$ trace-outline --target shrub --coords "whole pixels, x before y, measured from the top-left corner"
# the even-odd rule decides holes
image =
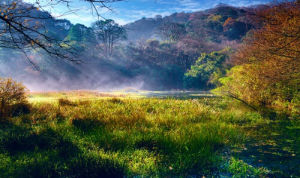
[[[18,114],[20,114],[20,112],[28,112],[30,108],[28,103],[26,99],[26,89],[22,84],[12,80],[13,79],[7,78],[9,79],[1,78],[0,79],[0,118],[3,118]]]

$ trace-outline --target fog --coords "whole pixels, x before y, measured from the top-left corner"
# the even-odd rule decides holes
[[[200,67],[196,68],[207,71],[196,71],[197,75],[190,71],[194,65],[206,65],[198,59],[202,56],[208,55],[203,61],[216,59],[209,57],[215,55],[213,52],[228,48],[236,48],[246,34],[254,25],[247,22],[247,13],[253,9],[238,8],[229,6],[219,6],[211,10],[191,13],[176,13],[169,16],[156,18],[142,18],[135,22],[121,26],[110,20],[95,22],[91,28],[80,24],[72,24],[67,20],[57,20],[53,18],[41,21],[47,29],[47,34],[61,42],[70,44],[71,48],[77,52],[73,59],[80,62],[72,62],[62,58],[53,57],[42,49],[26,50],[27,56],[20,50],[14,49],[0,48],[0,76],[12,78],[22,83],[31,91],[84,90],[98,90],[103,91],[120,90],[126,88],[131,88],[147,90],[207,90],[211,87],[210,80],[216,69],[224,73],[228,69],[222,64],[226,61],[215,62],[214,66]],[[108,27],[102,25],[109,24],[115,33],[110,34],[109,39],[114,39],[108,43],[101,32]],[[225,21],[230,21],[226,27]],[[223,55],[223,51],[218,54]]]
[[[105,91],[120,90],[126,88],[145,89],[144,84],[143,76],[127,76],[113,67],[113,63],[109,65],[99,59],[91,59],[88,61],[83,61],[79,64],[66,61],[62,59],[49,59],[48,56],[43,56],[39,55],[34,57],[41,59],[38,61],[34,61],[38,67],[38,69],[29,63],[22,53],[16,54],[12,56],[12,50],[2,50],[1,54],[6,57],[0,58],[0,73],[1,77],[10,78],[22,83],[31,91],[48,91],[71,90],[94,90]]]

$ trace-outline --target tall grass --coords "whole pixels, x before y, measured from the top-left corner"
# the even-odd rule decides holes
[[[15,117],[0,125],[0,173],[0,177],[16,177],[24,175],[31,177],[97,177],[150,176],[178,176],[201,175],[215,175],[222,162],[221,152],[227,147],[237,145],[243,141],[245,137],[242,130],[243,123],[249,125],[264,122],[259,114],[243,108],[233,110],[226,101],[219,99],[182,100],[168,99],[130,99],[114,98],[110,99],[79,101],[69,101],[65,99],[50,103],[40,102],[33,104],[31,113]]]

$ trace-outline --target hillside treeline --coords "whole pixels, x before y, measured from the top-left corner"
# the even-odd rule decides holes
[[[188,89],[209,89],[215,86],[208,82],[215,68],[221,69],[218,73],[224,73],[223,63],[230,50],[223,50],[229,46],[234,48],[250,29],[256,28],[257,24],[248,20],[250,14],[255,13],[255,8],[239,8],[223,5],[210,10],[192,13],[176,13],[168,17],[143,18],[133,23],[121,26],[111,20],[102,20],[95,22],[90,28],[80,24],[72,24],[67,20],[61,20],[50,18],[38,21],[47,29],[47,36],[64,42],[60,46],[76,51],[76,59],[78,63],[71,62],[50,57],[41,50],[32,51],[28,57],[38,66],[39,70],[35,70],[26,59],[22,51],[10,50],[1,47],[1,63],[0,72],[1,76],[8,76],[24,82],[29,88],[62,89],[101,89],[121,88],[130,86],[138,88],[153,90]],[[207,73],[204,78],[194,75],[190,70],[192,66],[201,63],[198,58],[203,58],[205,52],[208,56],[204,61],[212,59],[209,55],[215,51],[221,51],[214,55],[221,55],[220,60],[213,62],[213,69],[208,69]],[[48,13],[38,11],[34,13],[49,17]]]

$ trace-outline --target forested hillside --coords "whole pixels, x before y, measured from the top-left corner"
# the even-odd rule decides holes
[[[184,28],[181,35],[192,34],[199,37],[200,35],[206,40],[210,40],[216,42],[221,42],[221,40],[240,40],[249,30],[253,28],[254,24],[249,22],[249,16],[254,13],[256,9],[264,8],[263,6],[259,6],[244,8],[238,8],[230,6],[223,4],[216,6],[216,8],[192,13],[175,13],[169,16],[163,17],[158,15],[154,18],[143,18],[135,22],[125,25],[125,27],[128,31],[128,39],[131,41],[137,41],[143,39],[155,38],[164,39],[166,38],[164,31],[166,26],[171,32],[176,30],[180,28],[180,26]],[[173,25],[172,29],[169,28]]]
[[[121,31],[113,32],[113,28],[119,26],[115,22],[101,20],[102,27],[97,27],[96,22],[91,28],[80,24],[72,24],[67,20],[61,20],[52,18],[48,13],[36,10],[32,12],[49,18],[43,20],[39,20],[47,29],[47,34],[56,39],[65,41],[69,48],[75,49],[80,52],[75,57],[78,62],[70,62],[54,58],[44,55],[42,51],[31,52],[30,57],[31,61],[40,69],[36,70],[28,61],[22,52],[14,51],[12,56],[10,51],[5,48],[1,49],[1,63],[0,74],[3,76],[9,76],[24,82],[29,88],[34,89],[37,83],[40,87],[41,83],[35,81],[43,81],[45,89],[51,90],[56,89],[64,89],[66,86],[75,89],[90,88],[97,89],[107,89],[129,87],[134,87],[146,89],[157,89],[161,90],[170,89],[205,89],[213,87],[208,83],[209,77],[204,78],[200,84],[194,84],[190,83],[191,78],[188,71],[191,67],[204,52],[209,53],[222,50],[227,47],[234,48],[239,44],[248,31],[258,25],[248,21],[249,14],[254,13],[254,8],[237,8],[224,5],[209,10],[192,13],[177,13],[164,17],[158,16],[155,18],[142,18],[142,19],[119,28],[123,30],[121,36],[115,35]],[[104,25],[113,27],[111,30],[103,33],[116,33],[110,37],[114,40],[109,44],[104,43],[104,36],[100,34],[99,28],[104,28]],[[227,54],[231,50],[227,50]],[[10,60],[6,60],[9,56]]]

